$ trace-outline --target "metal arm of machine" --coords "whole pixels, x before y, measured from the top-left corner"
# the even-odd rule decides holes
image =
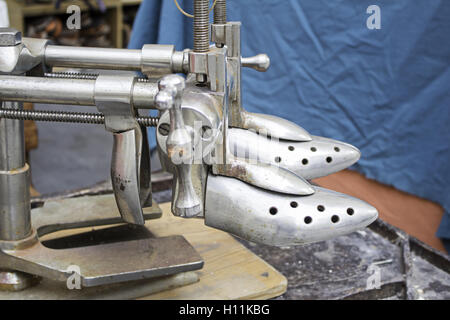
[[[49,45],[45,46],[44,59],[45,64],[49,67],[61,67],[84,68],[134,71],[139,71],[152,78],[157,78],[165,74],[176,73],[189,73],[194,71],[190,69],[189,60],[189,54],[190,50],[180,51],[175,51],[173,45],[148,44],[143,46],[142,50],[134,49],[96,48]],[[252,57],[242,58],[242,67],[251,68],[261,72],[267,71],[270,65],[270,58],[265,54],[259,54]]]
[[[7,101],[28,102],[58,104],[78,105],[95,106],[98,93],[95,89],[103,80],[99,78],[95,80],[66,79],[39,77],[26,77],[20,76],[0,75],[0,100]],[[146,82],[135,80],[133,83],[132,88],[127,98],[130,104],[139,109],[155,109],[155,97],[158,91],[158,87],[156,83]],[[116,82],[121,81],[117,77]]]
[[[87,68],[118,70],[141,71],[150,77],[157,78],[165,74],[176,73],[188,73],[187,55],[183,52],[174,51],[174,45],[167,45],[149,44],[143,46],[142,50],[125,49],[103,48],[70,47],[66,46],[47,45],[45,49],[44,58],[45,64],[50,67],[64,67]]]

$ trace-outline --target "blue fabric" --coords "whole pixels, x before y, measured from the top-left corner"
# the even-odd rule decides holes
[[[359,0],[289,0],[228,0],[228,20],[242,21],[242,56],[250,56],[264,51],[272,58],[272,65],[268,72],[261,73],[248,69],[243,69],[243,100],[246,110],[277,115],[294,121],[312,133],[348,142],[362,149],[362,158],[353,168],[371,178],[440,204],[447,210],[437,235],[450,240],[450,149],[449,145],[450,135],[450,0]],[[134,26],[130,48],[139,48],[145,43],[175,43],[177,50],[192,46],[192,20],[178,12],[173,1],[145,0],[140,9]],[[370,30],[366,27],[367,7],[375,2],[381,9],[381,30]],[[179,1],[187,12],[192,12],[193,0]]]

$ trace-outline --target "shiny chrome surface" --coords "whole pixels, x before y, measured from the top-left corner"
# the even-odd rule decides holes
[[[137,49],[97,48],[80,47],[49,45],[45,48],[44,57],[44,61],[47,66],[52,67],[86,68],[136,71],[140,71],[152,77],[166,73],[179,72],[185,72],[187,63],[184,59],[183,53],[174,51],[172,45],[163,45],[153,44],[151,45],[145,45],[141,50]]]
[[[79,105],[87,105],[91,106],[95,105],[94,92],[95,80],[58,79],[39,77],[29,77],[9,76],[0,76],[0,99],[8,101],[20,101],[27,102],[64,104]]]
[[[75,105],[92,106],[96,106],[96,98],[95,87],[98,80],[72,79],[64,79],[40,77],[26,77],[6,75],[0,75],[0,100],[11,101]],[[129,94],[129,98],[132,104],[135,108],[150,109],[154,109],[154,98],[158,91],[157,84],[148,82],[143,82],[135,81],[133,85],[132,90]],[[119,77],[116,81],[120,81]]]
[[[276,138],[295,141],[310,141],[311,137],[308,132],[299,126],[292,122],[288,120],[274,116],[265,114],[252,113],[244,111],[243,116],[243,123],[242,128],[254,130],[258,132],[265,132],[266,134]]]
[[[49,66],[84,68],[104,69],[125,70],[131,70],[140,71],[141,67],[142,55],[141,50],[129,49],[101,48],[78,47],[68,46],[48,45],[45,50],[45,64]]]
[[[41,39],[22,38],[21,33],[16,30],[7,28],[0,28],[0,46],[2,54],[0,56],[0,73],[21,75],[42,63],[44,50],[49,40]]]
[[[160,91],[156,97],[156,104],[161,111],[168,111],[170,118],[170,126],[166,142],[167,154],[169,160],[173,166],[177,178],[174,180],[175,184],[172,200],[173,204],[172,208],[175,215],[188,218],[199,215],[202,211],[202,204],[194,189],[193,183],[191,177],[191,170],[194,159],[193,144],[193,140],[185,125],[181,106],[183,92],[185,88],[185,80],[181,77],[177,75],[169,75],[162,78],[159,82],[159,87]]]
[[[162,45],[148,44],[143,46],[142,51],[142,66],[141,71],[149,77],[154,78],[159,78],[166,74],[171,74],[173,69],[172,64],[172,60],[175,52],[174,45]]]
[[[312,194],[314,191],[307,181],[291,172],[281,168],[249,159],[238,157],[231,153],[230,148],[229,133],[229,113],[232,106],[232,90],[235,86],[235,77],[231,74],[229,79],[229,84],[224,93],[223,99],[222,140],[216,149],[216,162],[212,167],[212,172],[215,174],[236,178],[260,188],[276,192],[280,192],[289,194],[302,195]],[[224,75],[225,79],[229,78],[225,69]]]
[[[308,182],[294,173],[279,167],[264,163],[259,163],[250,159],[236,157],[228,151],[227,132],[227,104],[228,98],[226,94],[221,97],[223,114],[221,115],[215,107],[214,101],[203,94],[209,92],[189,86],[189,90],[183,97],[183,102],[181,118],[185,127],[191,134],[184,139],[190,142],[195,156],[194,161],[196,165],[212,165],[212,169],[215,174],[234,177],[258,187],[277,192],[299,195],[311,195],[314,191]],[[162,161],[166,168],[175,174],[175,183],[180,175],[173,169],[173,165],[167,165],[165,159],[170,157],[166,146],[168,142],[167,135],[162,134],[161,128],[169,124],[173,125],[172,121],[165,112],[161,117],[157,132],[157,140]],[[205,176],[193,178],[198,182],[194,185],[204,185],[199,180]],[[179,189],[175,186],[175,196]],[[185,174],[190,177],[192,182],[192,174]],[[219,121],[222,115],[222,122]],[[170,131],[174,130],[171,126]]]
[[[376,209],[363,201],[343,194],[316,187],[314,194],[307,196],[294,196],[272,192],[252,186],[237,179],[219,176],[210,174],[208,177],[205,202],[205,224],[209,226],[228,232],[247,240],[274,246],[284,246],[304,244],[312,242],[321,241],[356,231],[365,227],[376,219],[378,214]]]
[[[251,159],[256,159],[261,162],[268,163],[284,168],[308,180],[328,175],[346,168],[357,162],[360,157],[360,151],[352,145],[335,140],[316,136],[312,136],[310,141],[301,142],[280,140],[257,134],[254,131],[234,128],[228,130],[231,152],[237,156],[241,157],[245,156]]]
[[[105,129],[113,133],[114,140],[111,164],[111,177],[113,189],[119,211],[124,221],[132,224],[143,225],[144,221],[142,207],[151,205],[150,157],[146,130],[142,131],[135,117],[136,113],[132,105],[130,94],[135,83],[135,78],[131,76],[121,76],[99,75],[95,82],[95,100],[98,110],[105,115]]]
[[[25,151],[24,132],[23,134],[24,126],[23,121],[17,121],[6,119],[0,119],[0,171],[7,171],[22,168],[25,164]],[[13,111],[19,111],[23,110],[23,106],[21,103],[13,102],[0,102],[3,109]]]
[[[121,132],[132,129],[138,126],[135,117],[135,111],[132,105],[131,94],[136,79],[132,76],[123,76],[99,75],[95,82],[94,91],[95,103],[99,112],[105,115],[105,127],[107,131],[114,132]]]
[[[30,203],[29,182],[30,176],[28,163],[23,167],[7,171],[0,171],[0,240],[16,240],[23,239],[31,233],[30,208]]]
[[[25,147],[23,125],[23,121],[4,119],[0,119],[0,240],[18,240],[27,237],[31,232],[30,212],[29,175],[29,167],[25,161]],[[22,109],[23,106],[19,103],[11,102],[3,102],[2,105],[8,109]]]
[[[213,167],[214,174],[226,176],[235,178],[257,187],[274,192],[278,192],[286,194],[297,195],[309,195],[315,192],[310,184],[301,177],[283,168],[268,164],[255,162],[250,160],[232,156],[228,158],[228,164]]]
[[[128,223],[143,225],[144,221],[143,213],[141,203],[139,185],[140,187],[140,168],[142,144],[142,133],[139,127],[122,133],[114,133],[114,140],[111,164],[111,179],[114,193],[119,211],[124,221]]]
[[[194,151],[194,163],[198,164],[203,163],[203,158],[208,156],[216,146],[217,141],[220,137],[220,128],[221,124],[220,113],[220,105],[216,100],[205,92],[199,91],[192,91],[190,86],[183,95],[182,104],[182,114],[185,126],[191,137]],[[167,135],[163,128],[170,128],[170,117],[169,112],[163,112],[160,118],[157,129],[157,140],[158,146],[162,148],[163,153],[167,154],[167,150],[166,146],[167,140]]]
[[[194,157],[190,172],[190,179],[195,192],[200,201],[203,209],[204,191],[206,184],[206,178],[208,169],[208,165],[212,163],[210,157],[216,146],[217,141],[221,138],[220,130],[221,122],[221,106],[218,100],[208,93],[204,87],[199,87],[195,86],[195,78],[187,82],[187,87],[184,91],[182,99],[182,115],[186,129],[189,133],[192,140]],[[170,116],[168,110],[162,113],[156,132],[157,146],[162,166],[165,170],[174,173],[176,172],[173,164],[169,161],[167,151],[167,142],[170,125]],[[180,183],[176,181],[178,176],[174,174],[173,194],[177,194]],[[172,202],[172,212],[175,212],[174,202]],[[203,210],[201,212],[198,216],[203,215]]]
[[[1,29],[0,27],[0,46],[4,47],[7,46],[14,46],[20,44],[22,41],[22,36],[20,31],[10,28],[6,28],[2,27]]]
[[[277,138],[295,141],[308,141],[311,139],[309,134],[301,127],[287,120],[277,117],[269,115],[252,113],[248,112],[243,108],[241,98],[241,67],[250,67],[263,72],[269,68],[270,64],[270,58],[264,54],[260,54],[254,57],[246,58],[241,58],[241,37],[240,32],[241,26],[241,22],[230,22],[224,25],[213,25],[212,32],[212,40],[217,43],[222,44],[226,44],[228,55],[228,59],[229,71],[235,79],[235,85],[231,94],[232,100],[230,104],[230,126],[246,129],[251,129],[264,131],[272,136]]]
[[[258,54],[258,55],[251,57],[242,57],[241,59],[241,63],[242,67],[252,68],[253,69],[260,72],[264,72],[267,71],[270,66],[270,59],[268,55],[266,54]]]

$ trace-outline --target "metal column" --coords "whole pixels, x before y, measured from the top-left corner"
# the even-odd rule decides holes
[[[23,239],[31,234],[29,180],[29,167],[26,163],[25,158],[25,152],[24,129],[23,121],[18,120],[0,119],[0,240],[13,241]],[[1,107],[12,109],[22,109],[22,103],[16,102],[3,102]]]

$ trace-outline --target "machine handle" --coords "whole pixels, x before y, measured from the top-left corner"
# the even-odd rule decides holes
[[[176,172],[174,177],[175,187],[173,191],[173,205],[172,210],[175,215],[188,218],[196,216],[202,212],[202,208],[201,203],[194,189],[191,177],[191,167],[193,163],[193,147],[192,138],[185,126],[181,107],[182,95],[185,85],[185,79],[177,75],[167,75],[160,80],[158,84],[160,90],[156,97],[156,104],[158,109],[162,111],[168,110],[170,115],[170,128],[168,138],[166,143],[169,161],[173,164]]]
[[[254,69],[258,71],[263,72],[267,71],[270,66],[270,59],[268,55],[266,54],[259,54],[253,57],[241,58],[241,63],[242,67],[246,67]]]

